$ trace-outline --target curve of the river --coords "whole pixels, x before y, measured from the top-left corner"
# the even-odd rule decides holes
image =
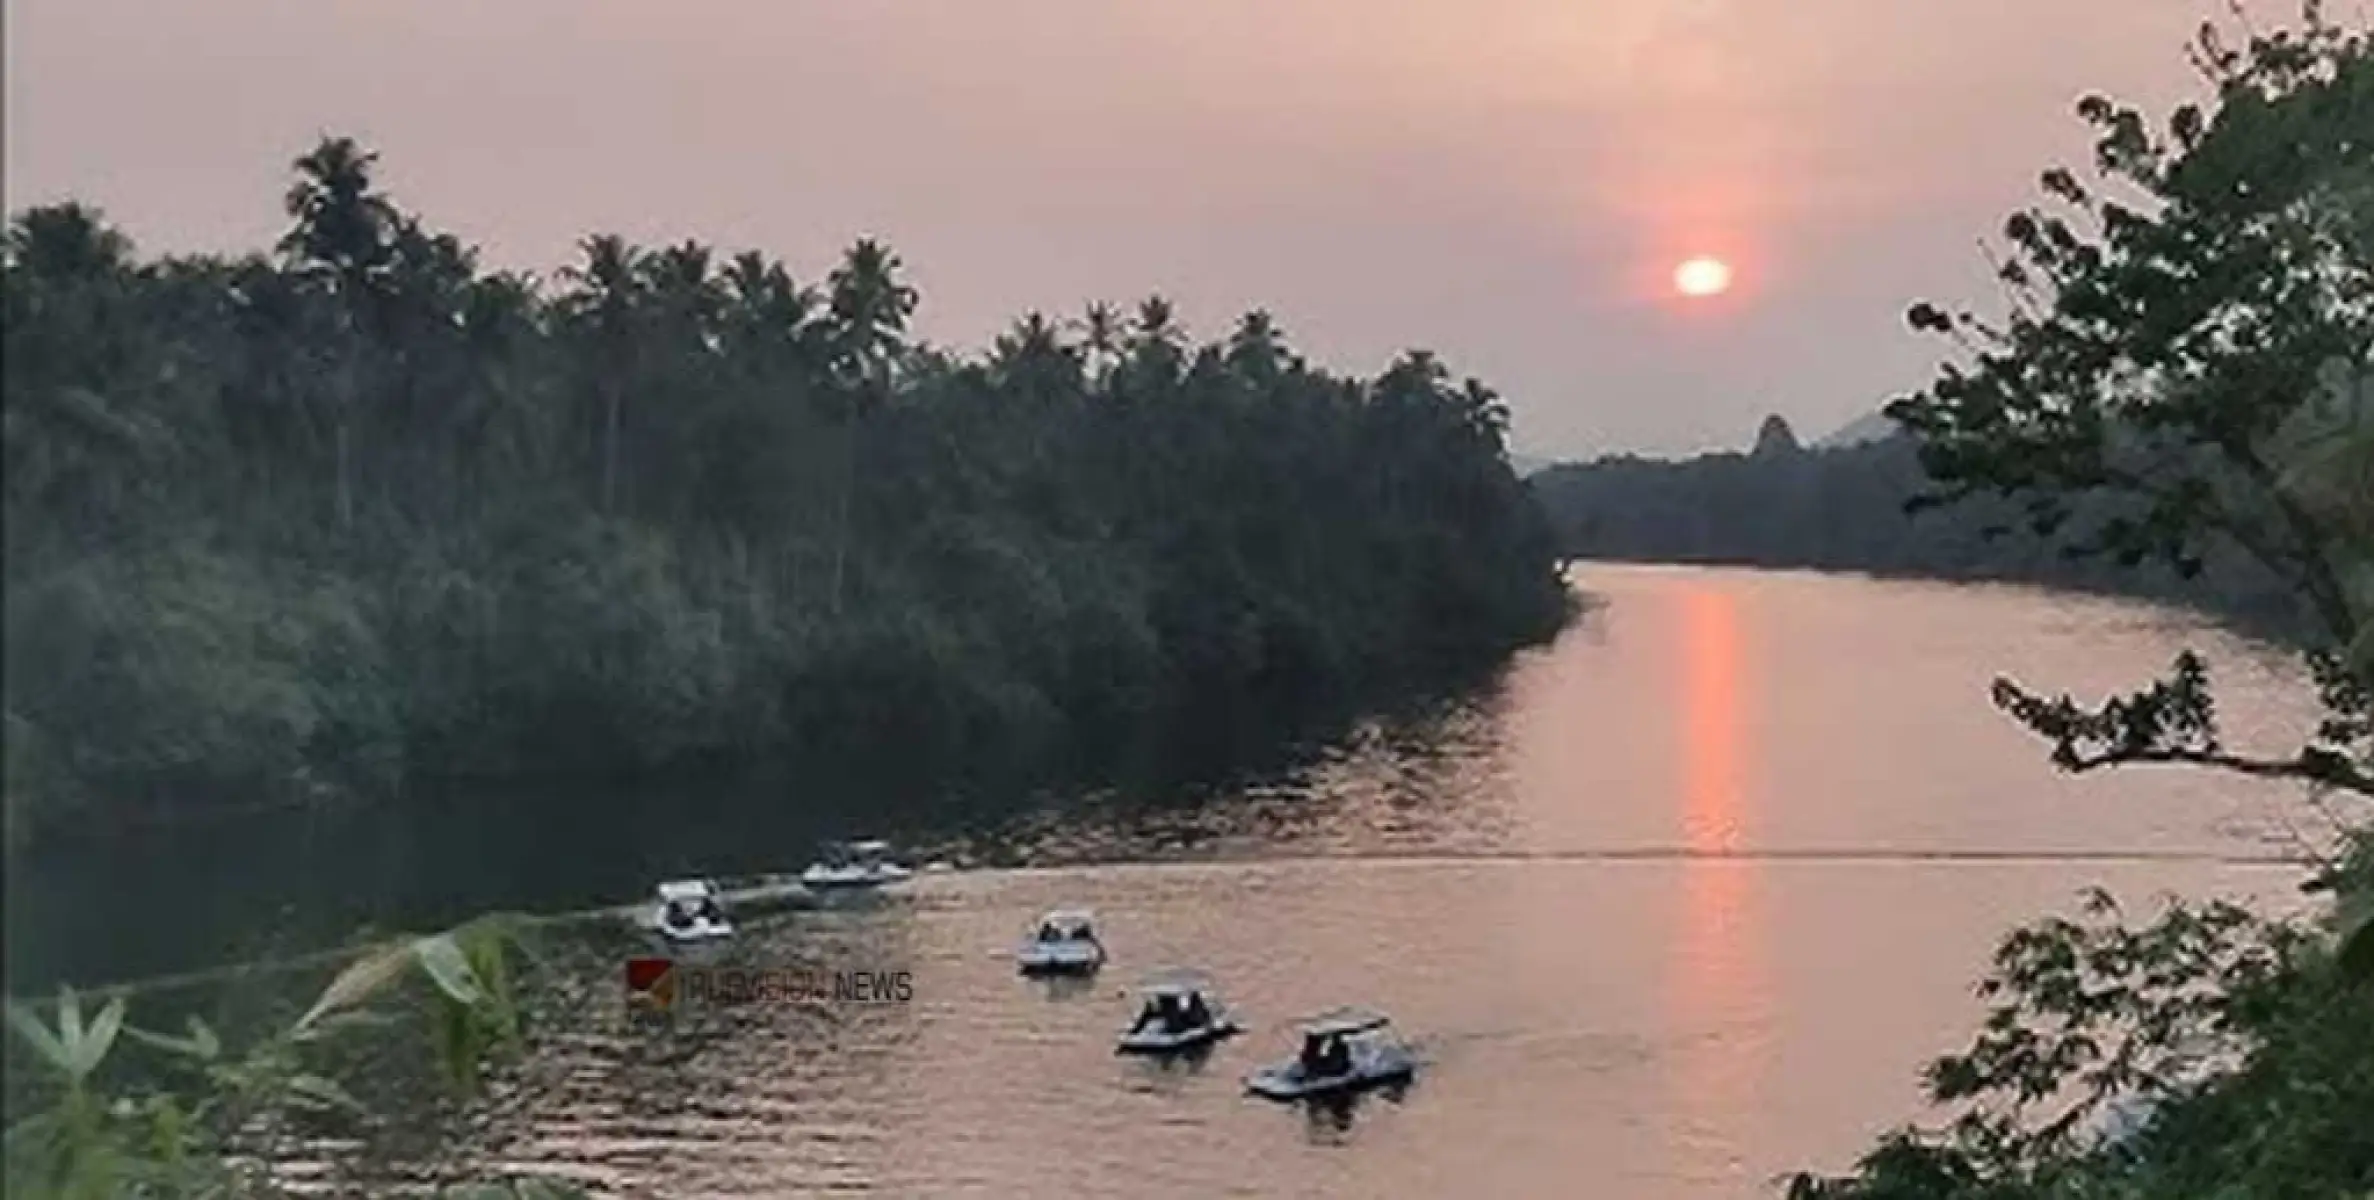
[[[1470,1196],[1731,1197],[1753,1194],[1790,1168],[1843,1166],[1879,1130],[1919,1115],[1918,1066],[1961,1041],[1978,1009],[1970,991],[1999,932],[2101,883],[2137,906],[2164,892],[2283,898],[2300,877],[2285,861],[2319,830],[2290,788],[2173,769],[2065,777],[1985,697],[1997,672],[2089,697],[2146,679],[2186,645],[2212,660],[2231,742],[2283,750],[2314,717],[2288,657],[2160,608],[2032,590],[1709,569],[1582,566],[1577,581],[1608,604],[1480,693],[1418,719],[1364,726],[1304,769],[1206,804],[1166,806],[1130,797],[1018,830],[1033,868],[927,875],[898,895],[751,921],[737,961],[907,973],[908,998],[682,1010],[664,1030],[630,1024],[617,969],[639,947],[627,930],[592,935],[578,948],[588,987],[619,994],[547,1038],[461,1165],[563,1173],[616,1195]],[[1427,1066],[1407,1093],[1328,1113],[1275,1107],[1240,1094],[1245,1071],[1286,1051],[1292,1019],[1341,1002],[1383,1008],[1422,1049]],[[1251,1027],[1199,1065],[1166,1069],[1113,1056],[1129,982],[1173,963],[1207,969]],[[1037,911],[1077,903],[1099,911],[1115,961],[1092,987],[1054,990],[1016,978],[1005,951]]]

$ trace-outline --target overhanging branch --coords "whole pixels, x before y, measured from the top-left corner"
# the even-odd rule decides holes
[[[2309,750],[2292,759],[2257,759],[2221,751],[2181,748],[2113,749],[2089,755],[2069,754],[2058,758],[2059,766],[2073,774],[2129,764],[2185,764],[2216,768],[2256,777],[2300,780],[2374,799],[2374,775],[2367,774],[2337,754]]]

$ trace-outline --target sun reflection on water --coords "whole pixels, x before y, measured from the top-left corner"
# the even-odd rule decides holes
[[[1673,1134],[1682,1141],[1719,1146],[1733,1165],[1745,1159],[1762,1098],[1767,994],[1758,863],[1724,856],[1742,849],[1749,801],[1742,675],[1746,667],[1738,596],[1710,589],[1689,591],[1682,602],[1682,790],[1680,813],[1684,846],[1694,855],[1706,855],[1682,866],[1679,937],[1673,949],[1671,1007],[1678,1059],[1673,1077],[1683,1126]]]

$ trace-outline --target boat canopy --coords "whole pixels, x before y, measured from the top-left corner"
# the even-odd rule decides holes
[[[1344,1037],[1370,1032],[1390,1026],[1390,1019],[1383,1014],[1364,1009],[1344,1008],[1329,1011],[1307,1020],[1302,1024],[1302,1033],[1307,1038]]]
[[[1140,994],[1149,999],[1167,995],[1181,997],[1209,993],[1210,981],[1203,973],[1189,969],[1173,969],[1151,975],[1140,987]]]
[[[819,859],[825,863],[837,865],[854,865],[880,861],[888,858],[892,848],[887,841],[871,839],[848,841],[826,841],[819,846]]]
[[[1034,928],[1042,930],[1052,927],[1065,937],[1077,938],[1092,934],[1095,921],[1094,913],[1084,909],[1052,910],[1041,917]]]
[[[657,890],[660,899],[669,902],[695,902],[706,899],[716,899],[719,893],[715,884],[707,880],[679,880],[659,883]]]

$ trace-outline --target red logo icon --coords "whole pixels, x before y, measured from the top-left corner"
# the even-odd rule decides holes
[[[647,957],[627,959],[625,976],[629,1006],[664,1014],[673,1006],[676,992],[676,977],[673,960],[666,958]]]

